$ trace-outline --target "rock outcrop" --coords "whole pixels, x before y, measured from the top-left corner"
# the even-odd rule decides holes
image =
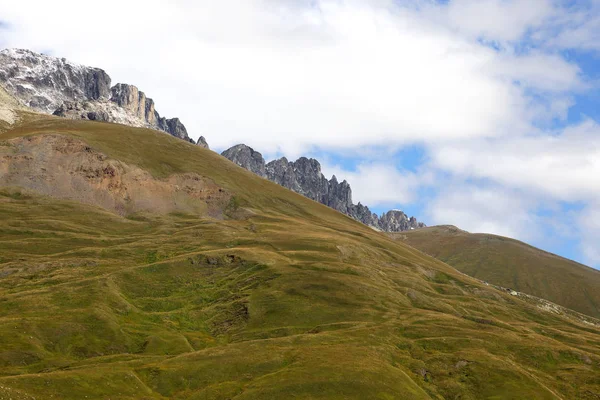
[[[111,116],[108,111],[104,110],[96,103],[77,101],[66,101],[56,109],[53,114],[54,115],[72,119],[84,119],[96,121],[107,122],[114,121],[116,118]]]
[[[196,143],[188,135],[186,128],[178,118],[166,119],[156,111],[154,101],[133,85],[119,83],[111,87],[111,77],[103,70],[72,63],[63,58],[58,58],[40,54],[28,50],[14,49],[0,50],[0,84],[23,105],[42,112],[73,119],[84,119],[122,124],[159,130],[186,141]]]
[[[266,172],[265,161],[260,153],[245,145],[241,144],[232,147],[221,154],[223,156],[227,158],[231,161],[240,166],[262,177],[267,177]]]
[[[156,114],[157,120],[157,126],[159,130],[162,130],[170,134],[175,137],[182,139],[195,144],[195,141],[189,137],[187,131],[185,127],[178,118],[166,119],[164,117],[160,117],[157,112]]]
[[[196,144],[197,145],[204,148],[209,149],[211,149],[210,148],[204,136],[200,136]]]
[[[339,182],[334,175],[329,181],[322,173],[320,164],[317,160],[303,157],[294,162],[288,161],[285,157],[266,163],[261,153],[243,144],[239,144],[223,152],[222,155],[238,165],[260,176],[314,200],[337,210],[361,222],[378,230],[389,232],[397,232],[420,228],[426,226],[412,217],[408,217],[404,212],[397,210],[392,210],[379,216],[371,212],[368,207],[361,204],[353,204],[351,187],[347,181]]]
[[[418,228],[426,226],[422,223],[418,222],[415,217],[408,217],[405,213],[400,210],[391,210],[382,215],[379,219],[381,230],[388,232],[397,232],[409,230]]]
[[[152,125],[156,125],[156,114],[154,100],[146,98],[144,92],[139,91],[137,87],[131,85],[119,83],[111,88],[111,101],[128,110],[141,119]]]

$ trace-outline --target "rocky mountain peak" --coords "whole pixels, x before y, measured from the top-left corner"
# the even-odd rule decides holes
[[[155,102],[135,86],[122,83],[111,86],[111,77],[102,69],[80,65],[66,60],[21,49],[8,49],[0,51],[0,84],[23,105],[41,112],[74,119],[85,119],[122,124],[159,130],[189,142],[195,143],[188,135],[186,128],[178,118],[166,119],[155,110]]]
[[[227,158],[231,161],[244,168],[262,177],[266,177],[266,168],[265,161],[261,153],[244,144],[238,144],[223,152],[221,155]]]
[[[156,121],[154,101],[146,97],[143,91],[142,93],[136,86],[119,83],[111,88],[111,100],[120,106],[130,111],[139,118],[153,125]]]
[[[25,49],[9,49],[0,51],[0,81],[8,92],[16,98],[24,105],[42,112],[52,113],[65,101],[98,100],[107,100],[110,96],[111,79],[106,72],[98,68],[87,67],[72,63],[63,58],[58,58],[40,54]]]
[[[304,173],[311,174],[317,174],[321,173],[321,165],[317,160],[312,158],[300,157],[294,164],[296,169]]]
[[[204,148],[209,149],[211,149],[210,148],[204,136],[200,136],[196,143],[196,145],[197,145]]]
[[[178,118],[166,119],[162,117],[157,113],[155,112],[156,127],[161,130],[171,134],[171,135],[191,143],[195,143],[188,135],[187,130],[183,124]]]
[[[382,214],[380,218],[380,225],[382,230],[388,232],[394,232],[410,230],[425,227],[423,223],[418,222],[415,217],[408,217],[403,211],[399,210],[391,210],[386,213]]]

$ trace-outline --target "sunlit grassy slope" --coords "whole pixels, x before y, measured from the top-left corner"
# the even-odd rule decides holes
[[[500,236],[485,234],[472,234],[450,226],[438,226],[399,234],[393,236],[428,254],[441,260],[469,275],[495,284],[544,298],[564,306],[595,317],[600,317],[600,272],[575,262],[541,250],[516,240]]]
[[[28,135],[57,134],[80,138],[109,157],[144,168],[159,178],[182,172],[194,172],[210,178],[233,196],[222,220],[201,215],[141,213],[122,217],[93,206],[44,197],[14,187],[0,190],[0,399],[94,399],[292,399],[594,399],[600,396],[600,329],[591,318],[586,322],[574,315],[557,315],[464,276],[447,265],[328,208],[249,173],[212,152],[156,132],[106,124],[41,118],[0,135],[0,142],[9,147],[12,139]]]

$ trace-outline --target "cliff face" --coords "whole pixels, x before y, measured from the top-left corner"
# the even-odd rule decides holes
[[[285,157],[266,163],[261,153],[243,144],[239,144],[223,152],[222,155],[238,165],[258,175],[305,196],[339,211],[357,220],[378,230],[389,232],[397,232],[420,228],[426,226],[412,217],[408,217],[404,212],[397,210],[392,210],[379,216],[371,212],[368,207],[361,204],[352,204],[352,191],[349,183],[345,181],[339,182],[334,175],[330,181],[322,174],[320,164],[317,160],[302,157],[294,162],[288,161]]]
[[[264,158],[263,160],[262,154],[245,145],[242,144],[232,147],[221,154],[222,155],[238,165],[262,177],[267,178]]]
[[[139,127],[145,127],[163,131],[188,142],[195,143],[189,136],[185,127],[178,118],[166,119],[156,111],[154,101],[133,85],[119,83],[111,87],[111,78],[106,72],[98,68],[84,66],[69,62],[65,59],[40,54],[27,50],[9,49],[0,51],[0,84],[23,105],[42,112],[73,119],[85,119],[117,123]],[[208,147],[204,139],[202,147]]]
[[[26,106],[50,114],[66,101],[101,100],[107,100],[110,96],[110,77],[102,69],[86,67],[69,62],[65,59],[46,56],[26,50],[8,49],[0,52],[0,79],[6,90]]]
[[[128,110],[142,120],[143,120],[150,124],[156,124],[156,114],[154,100],[146,98],[144,92],[139,91],[137,87],[130,85],[119,83],[111,88],[111,101]]]

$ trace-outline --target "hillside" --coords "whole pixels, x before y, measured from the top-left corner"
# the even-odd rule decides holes
[[[17,122],[0,135],[0,398],[25,399],[61,398],[160,399],[326,399],[592,399],[600,397],[600,322],[567,310],[549,311],[534,299],[517,298],[461,274],[453,268],[325,206],[250,173],[213,152],[156,131],[97,122],[68,120],[18,112]]]
[[[594,317],[600,317],[600,272],[570,260],[541,250],[514,239],[488,234],[472,234],[450,226],[436,226],[417,231],[405,232],[394,237],[454,267],[467,275],[505,287],[546,299],[563,306]]]

